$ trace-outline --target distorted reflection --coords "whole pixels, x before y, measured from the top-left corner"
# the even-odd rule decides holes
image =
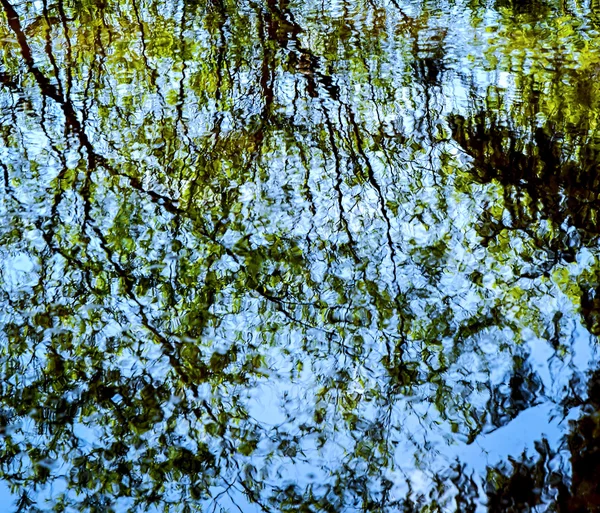
[[[600,317],[600,133],[600,45],[596,2],[500,0],[487,2],[230,0],[157,2],[150,0],[0,0],[0,215],[0,323],[0,475],[8,490],[2,499],[16,511],[469,512],[600,512],[600,371],[596,365]]]

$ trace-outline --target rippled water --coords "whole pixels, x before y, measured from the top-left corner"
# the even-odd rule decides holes
[[[600,512],[600,372],[597,343],[600,332],[600,6],[591,1],[501,0],[483,2],[222,0],[161,2],[130,0],[0,0],[0,370],[0,466],[2,511],[171,512]]]

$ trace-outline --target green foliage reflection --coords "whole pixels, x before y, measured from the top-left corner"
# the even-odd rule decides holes
[[[463,6],[457,20],[453,5],[345,2],[326,7],[319,2],[183,1],[167,4],[145,1],[10,2],[2,0],[0,90],[1,250],[0,300],[2,305],[0,474],[12,485],[21,511],[234,511],[473,511],[485,501],[490,511],[524,511],[538,504],[573,512],[597,499],[584,459],[594,452],[595,403],[585,395],[585,372],[574,363],[574,339],[600,334],[600,271],[597,264],[597,108],[595,80],[600,56],[593,25],[593,7],[498,2],[488,8]],[[518,420],[519,414],[548,402],[564,413],[586,407],[561,448],[540,440],[536,453],[477,475],[446,447],[466,447]],[[572,470],[545,476],[545,464],[570,451]],[[535,354],[551,351],[546,366],[565,378],[549,384]]]

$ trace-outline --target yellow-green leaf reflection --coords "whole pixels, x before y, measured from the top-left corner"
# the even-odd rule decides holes
[[[150,0],[0,0],[0,467],[2,511],[165,512],[587,512],[600,511],[600,395],[597,338],[600,333],[600,81],[600,12],[596,2],[492,0],[488,2],[228,0],[158,2]]]

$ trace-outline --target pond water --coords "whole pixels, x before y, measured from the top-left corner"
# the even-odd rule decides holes
[[[595,0],[420,0],[205,0],[0,0],[0,511],[113,512],[589,512],[600,511],[600,245],[600,4]]]

